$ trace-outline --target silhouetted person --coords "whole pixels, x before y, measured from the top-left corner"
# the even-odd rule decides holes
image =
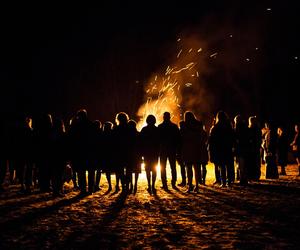
[[[216,118],[216,124],[212,128],[210,133],[209,146],[210,151],[213,152],[213,160],[217,166],[221,169],[221,178],[222,182],[221,186],[230,185],[232,181],[231,177],[230,168],[232,167],[233,157],[234,132],[231,126],[231,124],[226,113],[222,111],[218,111]]]
[[[278,127],[277,132],[278,136],[277,157],[277,162],[281,169],[280,175],[286,175],[286,171],[285,169],[288,163],[288,157],[289,145],[288,138],[283,127]]]
[[[214,184],[221,184],[221,173],[219,168],[217,164],[216,163],[216,157],[215,146],[211,147],[211,132],[213,129],[215,125],[216,121],[216,117],[214,117],[212,125],[209,132],[208,143],[207,150],[208,148],[209,158],[210,162],[213,163],[214,166],[215,180]]]
[[[12,153],[10,163],[11,178],[15,169],[16,179],[21,186],[20,190],[21,192],[30,193],[31,191],[32,181],[33,159],[33,155],[32,153],[34,149],[33,146],[33,131],[31,125],[32,121],[30,117],[25,117],[16,121],[16,126],[13,132],[11,137]]]
[[[261,130],[258,125],[256,116],[250,116],[248,120],[249,133],[250,145],[249,158],[248,179],[251,180],[257,181],[260,179],[261,173],[261,152],[262,138],[262,134]]]
[[[234,149],[235,147],[235,154],[238,167],[240,174],[240,185],[247,185],[248,183],[248,172],[249,156],[250,146],[249,129],[246,122],[244,121],[240,115],[237,115],[234,119],[235,144]]]
[[[52,116],[49,114],[43,114],[37,119],[36,124],[34,128],[35,134],[35,155],[36,167],[38,171],[38,175],[39,187],[41,192],[47,192],[51,191],[50,183],[51,175],[51,164],[50,160],[52,156],[51,153],[51,137],[53,130],[53,125]]]
[[[179,146],[180,140],[180,135],[179,131],[178,126],[171,121],[170,113],[166,111],[163,115],[163,121],[158,127],[160,134],[160,156],[161,178],[164,189],[168,189],[167,182],[166,167],[167,159],[170,165],[171,171],[172,179],[171,183],[173,188],[176,189],[177,174],[176,169],[176,154]]]
[[[5,190],[4,189],[3,186],[2,186],[5,179],[6,174],[7,170],[7,162],[9,157],[9,153],[7,145],[8,145],[9,141],[8,134],[8,130],[6,118],[2,115],[1,114],[0,127],[0,143],[1,147],[0,162],[0,192]]]
[[[72,145],[73,150],[72,155],[74,156],[72,166],[74,166],[74,169],[78,171],[78,177],[79,187],[82,194],[87,194],[86,187],[87,186],[86,179],[86,171],[92,172],[91,169],[94,166],[89,165],[89,161],[91,158],[91,153],[90,151],[92,146],[91,141],[91,131],[93,130],[93,126],[92,122],[88,118],[86,109],[82,109],[77,112],[77,116],[76,121],[72,127],[72,139],[73,147]],[[88,175],[89,185],[89,192],[93,192],[94,184],[94,174]],[[95,169],[94,172],[95,174]]]
[[[141,153],[144,158],[145,167],[148,185],[148,189],[147,190],[150,194],[152,193],[156,194],[156,190],[155,185],[157,172],[156,167],[158,163],[159,152],[160,150],[159,140],[159,136],[160,136],[158,128],[155,126],[156,120],[155,116],[151,115],[147,115],[146,121],[147,125],[146,126],[142,128],[140,135],[141,141]]]
[[[4,190],[3,186],[2,186],[5,179],[7,168],[7,160],[5,160],[3,156],[2,156],[0,160],[0,192],[3,191],[4,191]]]
[[[277,142],[277,132],[274,126],[271,122],[266,123],[266,125],[268,129],[265,135],[264,144],[265,157],[266,167],[266,179],[277,179],[279,178],[278,169],[276,163]]]
[[[207,143],[207,134],[203,128],[203,124],[197,120],[192,112],[186,112],[184,116],[185,120],[184,126],[181,133],[182,139],[182,157],[183,161],[187,168],[188,183],[189,187],[188,188],[188,192],[193,191],[193,167],[194,169],[195,182],[196,184],[194,189],[195,193],[199,191],[199,182],[205,182],[206,170],[206,165],[208,160]]]
[[[53,124],[53,130],[51,138],[52,147],[51,154],[52,182],[53,195],[56,196],[63,196],[63,175],[66,167],[67,157],[67,144],[66,137],[65,128],[63,120],[59,119],[54,119]]]
[[[209,158],[208,151],[208,135],[202,122],[200,122],[201,128],[201,135],[202,133],[201,140],[201,160],[200,165],[199,180],[199,184],[206,185],[206,179],[207,171],[206,167],[208,163]]]
[[[116,122],[117,126],[113,129],[114,141],[115,145],[116,167],[116,191],[119,191],[119,181],[121,181],[122,187],[122,191],[127,191],[128,189],[128,182],[126,179],[126,171],[129,167],[130,161],[130,157],[131,135],[130,130],[128,124],[129,118],[127,114],[123,112],[121,112],[116,115]]]
[[[111,172],[115,173],[114,170],[114,166],[115,166],[113,150],[114,150],[114,143],[112,133],[113,127],[113,123],[112,123],[108,121],[103,124],[102,142],[101,147],[102,162],[101,166],[102,172],[106,173],[106,177],[108,182],[109,187],[107,192],[109,192],[112,190],[111,179]]]
[[[299,133],[300,129],[300,124],[295,124],[295,133],[294,138],[291,144],[293,154],[296,160],[298,167],[299,174],[298,174],[300,177],[300,137]]]
[[[25,191],[26,193],[30,193],[32,188],[33,175],[34,157],[34,152],[33,154],[34,146],[34,132],[32,126],[32,120],[30,117],[26,117],[25,120],[24,128],[23,133],[23,140],[24,149],[23,147],[25,168],[24,177]]]
[[[92,146],[91,152],[92,152],[92,160],[91,164],[93,165],[96,170],[96,174],[95,185],[94,190],[95,192],[100,190],[100,185],[102,169],[101,170],[102,164],[102,156],[103,158],[102,151],[102,125],[100,121],[99,120],[95,120],[93,123],[93,130],[91,138]]]
[[[129,120],[128,124],[130,131],[130,139],[131,143],[130,150],[130,161],[128,167],[128,171],[126,171],[127,179],[129,183],[129,192],[133,191],[134,195],[137,191],[137,186],[139,174],[141,173],[141,160],[139,142],[139,133],[137,130],[136,125],[137,125],[135,121],[133,120]],[[133,182],[133,173],[135,177],[134,180],[134,185]]]
[[[180,142],[177,154],[177,161],[180,167],[181,173],[182,182],[179,184],[177,185],[182,187],[186,186],[187,183],[186,178],[187,178],[186,167],[183,161],[182,156],[182,133],[184,129],[184,121],[180,121],[179,125],[180,137]]]
[[[69,125],[67,132],[67,149],[66,153],[70,162],[69,161],[72,171],[72,179],[74,191],[79,189],[78,178],[78,170],[79,165],[77,162],[77,154],[79,151],[77,137],[77,128],[78,118],[75,114],[70,120]]]

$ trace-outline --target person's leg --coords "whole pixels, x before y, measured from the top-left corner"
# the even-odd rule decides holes
[[[246,162],[244,157],[240,156],[238,159],[239,163],[240,173],[240,184],[242,185],[246,185],[248,184],[247,171],[246,166]]]
[[[137,172],[135,172],[135,177],[134,188],[133,192],[136,193],[137,191],[137,186],[139,175],[139,173]]]
[[[25,169],[25,161],[23,160],[17,159],[15,162],[16,177],[18,181],[18,183],[22,186],[20,187],[21,191],[24,191],[25,189],[25,183],[24,179]]]
[[[95,191],[99,191],[100,189],[101,174],[101,170],[99,169],[97,169],[96,172],[95,188]]]
[[[120,174],[117,170],[115,174],[116,178],[116,183],[115,192],[119,192],[120,188],[119,187],[120,178]]]
[[[154,171],[152,171],[152,190],[153,194],[156,194],[156,190],[155,185],[156,179],[157,173],[156,175],[156,170]]]
[[[4,190],[3,189],[2,185],[5,179],[7,168],[7,161],[2,159],[0,159],[0,190]]]
[[[227,173],[228,183],[230,184],[234,182],[235,180],[234,162],[234,161],[233,157],[232,160],[231,158],[226,166],[227,168]]]
[[[160,157],[160,162],[161,174],[161,178],[162,184],[164,189],[167,189],[167,184],[166,169],[167,156],[164,154],[163,153]]]
[[[197,175],[198,181],[199,184],[203,184],[203,177],[202,164],[199,164],[198,169],[199,167]],[[195,174],[196,176],[196,173]]]
[[[281,170],[280,175],[286,175],[286,169],[285,171],[286,166],[283,164],[281,164],[280,168],[281,166]]]
[[[183,162],[184,161],[179,160],[178,162],[180,166],[181,174],[182,182],[178,185],[181,186],[185,186],[186,184],[186,171],[185,166]]]
[[[123,167],[120,172],[120,177],[119,175],[120,179],[122,188],[122,192],[128,191],[127,190],[128,185],[125,171],[125,168]]]
[[[93,193],[94,192],[95,182],[95,169],[89,169],[88,172],[88,189],[89,193]]]
[[[9,160],[9,184],[11,185],[16,184],[15,166],[16,164],[15,160]]]
[[[187,165],[187,170],[188,184],[189,188],[188,189],[189,192],[193,190],[193,183],[192,185],[193,175],[192,164],[187,164],[186,167]]]
[[[214,184],[220,184],[221,182],[221,178],[220,169],[218,165],[218,164],[215,163],[214,165],[215,175],[215,180]]]
[[[108,191],[111,191],[112,190],[111,177],[111,173],[107,171],[106,174],[106,178],[109,186]]]
[[[77,183],[79,183],[78,168],[78,163],[74,161],[73,160],[71,164],[72,172],[72,179],[74,190],[77,190],[79,188],[79,184]]]
[[[148,185],[147,191],[151,194],[151,174],[150,169],[151,168],[147,167],[146,172],[147,181]]]
[[[176,155],[175,153],[171,153],[169,156],[169,160],[171,171],[172,179],[171,183],[172,181],[172,187],[175,188],[176,188],[177,176],[176,161]]]
[[[197,192],[199,191],[199,181],[200,177],[199,179],[201,168],[201,164],[194,164],[194,168],[195,182],[195,186],[194,191]]]
[[[32,185],[33,171],[33,163],[30,161],[26,161],[25,179],[25,187],[27,192],[30,192],[31,190]]]
[[[133,173],[131,167],[129,170],[127,167],[126,172],[126,183],[129,193],[131,193],[133,189],[133,177],[132,179]]]
[[[86,193],[86,171],[85,169],[82,169],[78,170],[78,181],[80,190],[82,193]]]
[[[300,157],[296,157],[296,161],[298,166],[298,176],[300,176]]]
[[[206,185],[206,178],[207,172],[206,165],[204,162],[202,165],[202,184],[205,185]]]
[[[226,178],[227,180],[226,171],[226,165],[224,164],[222,164],[219,166],[221,170],[221,185],[222,187],[226,186]]]

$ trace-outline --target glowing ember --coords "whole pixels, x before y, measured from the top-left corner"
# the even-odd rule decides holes
[[[215,57],[219,54],[218,53],[214,53],[210,55],[211,58]]]
[[[182,52],[182,51],[181,49],[177,55],[177,58],[179,58],[179,57]]]

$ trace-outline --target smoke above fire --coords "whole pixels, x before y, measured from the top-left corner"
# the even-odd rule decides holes
[[[140,130],[146,123],[145,121],[148,115],[153,114],[156,118],[158,123],[162,122],[163,113],[167,111],[171,113],[171,117],[172,121],[178,124],[180,120],[182,120],[183,113],[187,110],[199,111],[200,106],[203,112],[210,112],[210,105],[213,100],[211,96],[207,93],[204,82],[203,75],[208,72],[208,69],[206,59],[207,59],[206,44],[199,39],[189,36],[191,37],[181,37],[174,41],[176,48],[174,51],[174,55],[170,58],[170,62],[165,69],[152,75],[145,86],[145,101],[140,107],[137,113],[137,115],[140,119],[137,126]],[[214,53],[209,56],[214,58],[218,53]]]
[[[145,124],[146,117],[150,114],[155,115],[158,124],[162,121],[163,113],[167,111],[171,113],[172,121],[178,124],[183,118],[184,111],[190,110],[201,120],[209,126],[214,115],[219,109],[223,109],[232,116],[238,113],[244,115],[257,115],[260,111],[260,106],[262,95],[260,74],[265,58],[265,29],[264,25],[254,28],[246,22],[237,26],[230,21],[225,22],[221,25],[208,19],[197,31],[193,28],[180,34],[170,45],[171,50],[165,53],[169,55],[166,64],[149,78],[144,85],[144,102],[137,111],[138,121],[138,128],[141,129]]]

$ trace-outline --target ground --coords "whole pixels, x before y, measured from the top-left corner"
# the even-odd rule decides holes
[[[0,194],[0,249],[152,249],[287,249],[297,249],[300,244],[300,212],[300,181],[297,166],[291,164],[287,168],[287,176],[280,176],[280,180],[265,180],[264,175],[264,165],[262,180],[252,184],[245,188],[241,188],[236,184],[229,188],[222,188],[213,185],[213,167],[209,164],[207,186],[201,186],[200,193],[186,193],[186,188],[181,188],[167,192],[159,188],[161,183],[157,183],[158,190],[156,195],[149,195],[146,190],[146,181],[144,171],[140,179],[137,194],[124,195],[120,193],[114,194],[106,194],[107,186],[104,174],[101,181],[101,190],[91,195],[83,197],[71,189],[72,183],[64,185],[68,194],[64,197],[54,198],[49,193],[43,194],[34,191],[31,195],[18,194],[18,185],[12,185],[4,192]]]

